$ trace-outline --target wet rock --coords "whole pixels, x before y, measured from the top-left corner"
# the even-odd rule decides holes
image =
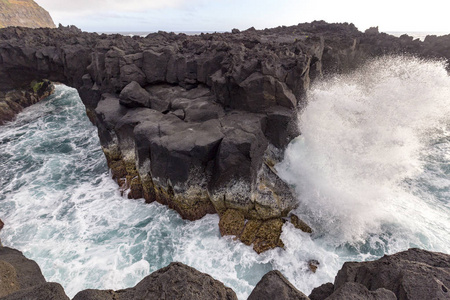
[[[397,298],[393,292],[389,290],[382,288],[377,289],[373,291],[369,291],[364,285],[350,282],[346,282],[345,284],[340,287],[330,296],[325,299],[330,300],[352,299],[357,300],[396,300]]]
[[[395,293],[398,300],[441,299],[445,299],[449,298],[450,288],[450,256],[446,254],[417,249],[409,249],[409,250],[388,256],[385,256],[379,260],[367,262],[346,262],[336,276],[334,285],[336,290],[343,286],[348,282],[355,282],[363,285],[370,291],[374,291],[381,288],[387,289]]]
[[[313,259],[313,260],[308,261],[308,266],[310,270],[314,273],[316,273],[317,269],[318,268],[320,264],[319,261]]]
[[[170,265],[157,271],[146,277],[134,287],[128,289],[116,291],[105,291],[87,290],[79,292],[73,299],[74,300],[114,299],[118,300],[133,299],[195,299],[201,300],[206,299],[222,299],[226,300],[237,299],[236,294],[232,290],[210,276],[200,272],[195,269],[180,263],[171,263]]]
[[[296,289],[279,271],[275,270],[276,271],[271,271],[265,275],[263,277],[258,283],[248,298],[248,300],[270,300],[275,299],[284,300],[291,300],[295,299],[302,300],[308,300],[309,298],[301,292]]]
[[[334,291],[334,285],[330,282],[328,283],[322,284],[321,286],[314,288],[309,296],[310,300],[323,300],[330,296]]]
[[[305,222],[298,218],[299,217],[294,214],[291,214],[290,219],[291,223],[293,224],[295,228],[302,230],[304,232],[308,233],[312,233],[312,230],[310,226],[305,223]]]

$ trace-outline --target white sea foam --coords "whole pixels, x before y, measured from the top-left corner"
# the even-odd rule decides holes
[[[240,299],[245,299],[262,276],[271,269],[278,269],[298,288],[307,294],[316,286],[332,280],[344,261],[372,259],[413,246],[450,253],[450,226],[448,217],[450,212],[450,168],[449,93],[450,81],[442,64],[398,57],[378,60],[351,74],[330,79],[315,85],[308,95],[309,104],[301,115],[303,135],[288,146],[285,161],[276,168],[298,190],[300,205],[296,213],[314,228],[313,236],[301,232],[289,224],[284,224],[282,238],[286,249],[275,249],[258,255],[249,247],[228,237],[221,238],[218,228],[218,215],[208,215],[194,223],[182,220],[176,213],[159,204],[145,204],[143,200],[128,200],[120,196],[117,186],[110,178],[98,140],[95,127],[90,124],[75,90],[60,86],[54,96],[24,111],[16,121],[0,128],[0,217],[7,224],[1,234],[4,244],[19,249],[38,262],[47,280],[61,283],[70,297],[85,288],[118,289],[133,286],[148,274],[174,261],[180,261],[209,274],[235,290]],[[320,266],[315,274],[309,270],[307,262],[312,259],[319,260]]]
[[[301,205],[298,212],[314,226],[317,232],[324,234],[337,245],[345,243],[364,243],[371,235],[385,232],[389,226],[408,232],[404,237],[424,232],[428,239],[435,241],[434,249],[448,252],[450,245],[449,235],[434,228],[439,227],[449,232],[450,226],[448,218],[443,217],[441,209],[448,214],[448,198],[437,198],[426,190],[421,189],[419,185],[433,185],[437,183],[448,193],[450,184],[444,173],[431,183],[423,179],[431,174],[427,169],[430,163],[429,153],[436,152],[432,157],[444,152],[435,146],[436,140],[443,139],[443,147],[448,147],[448,129],[450,110],[450,80],[443,65],[438,62],[428,62],[406,57],[386,57],[375,60],[351,74],[332,78],[316,84],[308,94],[308,104],[301,116],[301,126],[302,136],[292,143],[286,152],[286,160],[277,168],[283,177],[297,188]],[[421,243],[413,239],[399,247],[412,246],[415,242],[418,246],[429,247],[429,243]],[[438,165],[448,164],[448,156],[439,158]],[[397,236],[398,231],[389,233]]]

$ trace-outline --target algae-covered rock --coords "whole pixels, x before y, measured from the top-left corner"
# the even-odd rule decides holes
[[[261,253],[268,250],[278,247],[284,247],[284,245],[280,238],[281,233],[282,231],[283,221],[281,218],[274,219],[263,221],[256,234],[254,242],[253,248],[257,253]]]
[[[290,220],[292,224],[293,224],[295,228],[302,230],[304,232],[308,233],[312,233],[312,230],[310,226],[300,219],[295,214],[291,214],[291,216]]]
[[[227,209],[224,214],[222,214],[220,218],[219,225],[220,232],[222,236],[229,235],[233,235],[239,237],[241,234],[244,228],[245,224],[245,219],[243,213],[238,210],[232,209]]]
[[[256,235],[263,221],[262,220],[258,220],[252,219],[254,220],[248,220],[242,233],[240,237],[240,239],[243,243],[247,245],[251,245],[255,240],[256,239]]]

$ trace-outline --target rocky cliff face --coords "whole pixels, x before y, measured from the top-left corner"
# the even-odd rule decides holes
[[[359,32],[352,24],[328,24],[323,21],[288,27],[282,27],[260,31],[252,29],[240,32],[191,36],[170,34],[162,32],[150,35],[144,38],[84,33],[74,27],[54,29],[39,29],[9,28],[0,30],[0,90],[9,90],[42,78],[64,83],[77,89],[91,119],[98,129],[101,144],[114,178],[131,199],[143,197],[149,202],[157,201],[175,209],[186,219],[195,220],[209,213],[217,212],[221,217],[221,233],[237,235],[245,244],[252,244],[258,253],[282,244],[279,237],[285,217],[298,204],[289,187],[278,176],[273,166],[282,156],[284,149],[293,138],[299,134],[297,124],[297,107],[305,105],[303,96],[313,80],[337,72],[345,72],[354,68],[370,57],[399,53],[408,53],[430,58],[450,58],[450,36],[427,38],[424,43],[406,36],[398,38],[373,31],[366,33]]]
[[[49,13],[32,0],[0,0],[0,28],[11,26],[18,26],[36,28],[41,27],[45,27],[54,28],[55,26],[51,17]]]

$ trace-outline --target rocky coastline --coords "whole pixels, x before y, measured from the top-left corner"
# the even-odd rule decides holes
[[[393,255],[387,255],[375,261],[359,262],[346,262],[336,276],[333,283],[327,283],[315,288],[309,296],[296,289],[278,270],[269,271],[257,284],[249,296],[249,300],[295,299],[304,300],[366,299],[381,300],[396,300],[450,299],[450,255],[413,248]],[[156,271],[142,279],[136,286],[121,290],[99,290],[89,289],[78,292],[72,299],[77,300],[117,300],[140,299],[221,299],[228,300],[237,299],[235,292],[224,284],[208,275],[188,266],[178,262],[172,262],[168,266]],[[46,281],[37,263],[27,258],[18,250],[6,247],[0,246],[0,299],[11,300],[27,299],[32,300],[50,299],[57,300],[69,300],[61,284]],[[4,224],[0,219],[0,231]]]
[[[145,198],[147,202],[157,201],[175,210],[185,219],[196,220],[209,213],[219,213],[221,233],[235,235],[244,243],[253,246],[258,253],[283,245],[279,237],[283,223],[292,219],[290,211],[298,205],[297,197],[278,176],[274,166],[282,157],[285,148],[291,140],[300,134],[297,126],[297,109],[306,106],[304,95],[315,79],[350,71],[369,59],[384,55],[413,55],[428,59],[443,59],[447,61],[450,57],[450,36],[429,36],[423,42],[405,35],[398,38],[371,29],[362,34],[353,24],[330,24],[320,21],[294,26],[261,30],[249,29],[245,31],[234,30],[230,33],[203,34],[198,36],[160,32],[143,37],[130,37],[82,32],[74,26],[36,29],[13,27],[0,29],[0,90],[3,94],[43,80],[62,83],[77,89],[91,121],[97,126],[101,145],[114,178],[128,198]]]

